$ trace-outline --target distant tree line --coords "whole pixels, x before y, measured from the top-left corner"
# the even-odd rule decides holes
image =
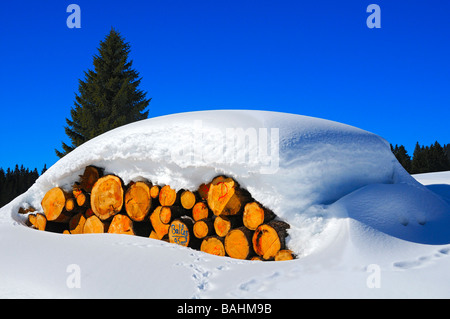
[[[34,183],[39,176],[38,170],[36,168],[33,170],[26,168],[22,165],[20,167],[16,165],[14,170],[8,168],[5,173],[4,168],[0,168],[0,207],[1,207],[7,204],[15,198],[23,193],[29,189]],[[42,169],[41,174],[47,170],[46,166]]]
[[[391,143],[391,150],[399,162],[409,174],[416,174],[433,172],[446,171],[450,170],[450,144],[441,146],[437,141],[429,146],[420,145],[417,141],[412,158],[407,152],[403,145],[393,147]]]

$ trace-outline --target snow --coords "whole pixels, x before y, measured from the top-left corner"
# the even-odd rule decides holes
[[[449,298],[450,234],[450,172],[445,172],[410,176],[395,159],[387,142],[375,134],[340,123],[298,115],[263,111],[234,110],[182,113],[140,121],[108,132],[82,145],[47,170],[30,189],[0,210],[0,297],[7,298]],[[147,179],[159,184],[169,184],[173,187],[193,189],[219,174],[231,175],[258,200],[291,225],[287,245],[299,255],[297,260],[281,262],[244,261],[215,256],[176,245],[142,237],[110,234],[66,235],[37,231],[23,226],[23,217],[16,213],[21,204],[40,208],[40,202],[46,191],[55,186],[69,188],[88,164],[105,168],[105,172],[118,174],[126,183],[132,180]]]

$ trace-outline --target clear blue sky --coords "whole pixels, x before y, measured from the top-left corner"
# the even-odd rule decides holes
[[[257,109],[287,112],[329,119],[356,126],[380,135],[393,144],[405,144],[411,156],[416,141],[428,145],[437,140],[442,144],[450,143],[450,0],[410,1],[352,0],[348,1],[220,0],[171,0],[123,1],[77,0],[15,1],[7,0],[0,5],[1,112],[0,167],[7,168],[17,164],[40,170],[45,164],[49,167],[58,161],[53,149],[61,147],[61,141],[69,142],[64,132],[65,118],[69,117],[79,79],[84,77],[84,71],[93,68],[92,59],[100,42],[114,26],[130,44],[133,65],[143,78],[140,88],[148,92],[150,117],[180,112],[211,109]],[[366,7],[373,2],[381,7],[381,29],[368,29]],[[81,29],[69,29],[66,24],[68,4],[77,3],[81,9]]]

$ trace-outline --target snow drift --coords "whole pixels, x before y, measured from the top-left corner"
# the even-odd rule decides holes
[[[121,238],[119,242],[129,245],[130,241],[158,250],[159,261],[147,261],[146,267],[163,267],[169,271],[176,260],[195,269],[191,286],[177,292],[176,296],[189,297],[259,297],[343,296],[340,289],[350,282],[363,279],[368,257],[381,265],[400,266],[391,259],[393,255],[411,258],[411,254],[421,254],[425,245],[445,245],[450,244],[450,204],[436,193],[419,183],[404,170],[394,157],[387,142],[375,134],[340,123],[297,115],[272,112],[236,110],[184,113],[144,120],[115,129],[87,142],[60,160],[43,174],[27,192],[0,210],[0,225],[11,227],[4,236],[27,236],[43,238],[59,235],[53,234],[28,233],[20,228],[21,217],[17,213],[19,206],[25,204],[38,207],[45,193],[51,188],[57,186],[69,189],[88,164],[105,168],[105,173],[115,173],[126,182],[147,179],[157,184],[168,184],[177,189],[192,189],[220,174],[232,176],[258,200],[291,225],[287,245],[298,254],[299,259],[276,266],[271,263],[237,262],[221,257],[234,265],[225,267],[217,257],[198,252],[189,256],[189,250],[174,246],[178,257],[168,256],[157,248],[167,244],[144,238]],[[325,271],[322,284],[313,289],[300,290],[292,285],[301,283],[309,287],[324,273],[298,278],[300,273],[314,264],[329,270],[335,266],[336,256],[349,270],[346,283],[326,293],[320,288],[329,280],[330,272]],[[233,269],[233,280],[218,280],[208,286],[212,270]],[[121,292],[108,293],[97,288],[90,291],[93,296],[130,296],[132,282]],[[96,246],[108,245],[109,241],[118,242],[118,236],[107,237],[99,234]],[[248,281],[249,264],[260,269],[262,277]],[[87,238],[75,235],[63,241],[70,241],[74,247],[80,247]],[[274,283],[268,273],[273,275],[277,266],[275,279],[285,290],[269,289]],[[193,259],[214,261],[208,265],[203,264],[192,266]],[[347,293],[356,295],[367,288],[364,279],[362,287]],[[207,294],[198,294],[215,285],[222,287]],[[148,295],[172,297],[169,291]],[[83,253],[77,252],[78,259],[85,260]],[[107,259],[121,263],[108,254]],[[438,246],[443,255],[446,246]],[[177,280],[184,275],[171,276]],[[387,296],[397,295],[390,290]]]

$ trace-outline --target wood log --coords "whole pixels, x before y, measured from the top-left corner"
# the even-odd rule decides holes
[[[188,190],[183,190],[181,193],[180,198],[180,202],[182,207],[188,210],[192,209],[197,201],[197,196],[195,193]]]
[[[27,225],[35,229],[43,231],[46,230],[47,219],[46,219],[45,215],[41,213],[36,213],[38,214],[29,214],[28,217],[27,221]]]
[[[84,173],[80,177],[79,187],[83,190],[87,192],[91,192],[95,184],[98,180],[98,179],[102,177],[103,173],[103,169],[100,168],[95,166],[90,165],[85,168]]]
[[[120,234],[135,235],[135,233],[132,219],[128,216],[124,214],[115,214],[110,224],[107,232],[113,234]]]
[[[228,234],[231,229],[236,228],[242,226],[242,219],[238,216],[217,216],[214,221],[214,227],[216,234],[220,237],[224,237]]]
[[[267,223],[271,220],[275,218],[275,214],[270,210],[264,207],[257,202],[252,202],[246,204],[244,208],[243,217],[243,223],[248,229],[252,230],[256,230],[257,227],[263,223]]]
[[[295,254],[290,250],[285,249],[283,250],[278,251],[274,258],[275,261],[282,261],[291,260],[295,259]]]
[[[163,206],[161,209],[160,214],[159,216],[162,223],[166,224],[170,224],[173,220],[178,218],[184,215],[186,215],[186,210],[179,206]]]
[[[223,237],[213,236],[209,236],[204,239],[201,244],[200,250],[207,253],[219,256],[225,256],[226,254],[224,243],[224,239]]]
[[[35,212],[37,210],[33,207],[30,206],[26,208],[22,207],[20,207],[18,211],[19,214],[26,214]]]
[[[86,220],[86,219],[83,213],[81,212],[79,212],[70,219],[69,224],[69,229],[70,234],[82,234]]]
[[[71,219],[72,214],[71,214],[65,210],[65,206],[67,199],[71,197],[71,195],[63,190],[63,189],[58,187],[54,187],[47,192],[44,197],[41,203],[45,216],[48,221],[61,222],[67,222]]]
[[[221,178],[216,178],[212,181],[209,189],[207,202],[209,207],[216,216],[223,215],[236,215],[242,213],[245,204],[251,200],[251,197],[249,193],[243,189],[239,187],[238,183],[233,178],[227,178],[223,179]]]
[[[65,206],[65,210],[71,214],[72,216],[80,212],[80,208],[77,203],[75,198],[71,197],[66,200]]]
[[[83,234],[96,233],[103,233],[107,232],[109,225],[109,223],[103,221],[95,215],[92,215],[86,219],[83,229]]]
[[[213,235],[215,231],[214,228],[213,221],[210,219],[206,218],[195,222],[193,226],[193,232],[194,236],[200,239],[202,239],[208,236]]]
[[[78,206],[84,208],[88,208],[90,204],[90,195],[87,193],[83,191],[81,191],[74,197],[76,198],[76,202]]]
[[[225,243],[225,248],[226,252],[230,257],[238,259],[249,259],[254,253],[252,245],[252,238],[253,232],[245,227],[243,226],[232,230],[226,235],[224,243]]]
[[[201,220],[202,219],[211,217],[212,214],[206,202],[202,201],[200,201],[195,204],[192,209],[192,217],[194,220],[195,221]]]
[[[197,249],[200,245],[201,242],[193,235],[193,226],[194,222],[193,219],[187,216],[184,216],[175,220],[170,224],[169,237],[169,242],[177,244],[182,246],[189,247]]]
[[[179,194],[167,184],[160,189],[159,194],[159,201],[161,206],[171,206],[177,204],[179,201]]]
[[[273,220],[268,223],[260,225],[255,231],[252,240],[253,247],[255,252],[261,257],[265,260],[270,260],[274,258],[279,251],[285,248],[285,238],[287,235],[287,230],[290,226],[286,223],[281,221]]]
[[[197,194],[198,193],[201,200],[207,200],[208,196],[208,193],[210,186],[211,183],[202,183],[197,190]]]
[[[114,175],[106,175],[106,176],[99,178],[92,188],[91,195],[91,207],[95,215],[102,220],[107,220],[122,210],[124,199],[124,195],[123,184],[122,180],[118,177]]]
[[[138,181],[130,186],[127,190],[125,194],[125,209],[129,217],[134,221],[139,222],[145,220],[149,213],[151,209],[152,205],[152,199],[150,194],[150,190],[152,186],[149,182]]]
[[[155,209],[150,215],[150,221],[153,228],[156,234],[158,239],[163,239],[168,233],[170,226],[170,224],[162,223],[161,221],[160,214],[163,206],[159,206],[155,208]]]

